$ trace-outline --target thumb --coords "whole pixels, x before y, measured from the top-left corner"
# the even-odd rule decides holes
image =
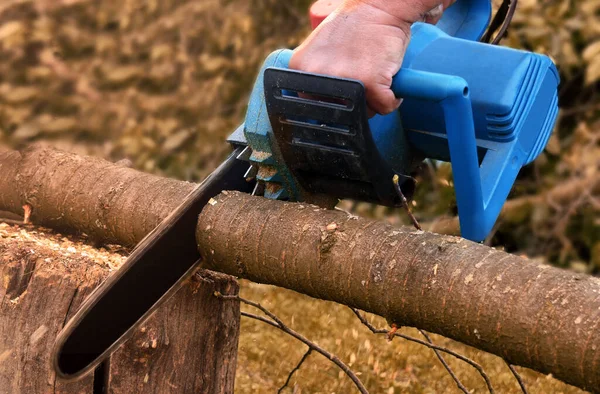
[[[395,97],[395,95],[389,87],[379,85],[374,89],[369,89],[367,86],[366,97],[370,117],[377,113],[383,115],[391,113],[398,109],[402,101],[401,99]]]

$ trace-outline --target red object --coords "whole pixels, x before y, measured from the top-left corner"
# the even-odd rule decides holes
[[[312,5],[310,9],[310,20],[313,30],[336,9],[339,7],[344,0],[319,0]]]

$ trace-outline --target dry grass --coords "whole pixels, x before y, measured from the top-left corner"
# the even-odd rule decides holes
[[[356,318],[349,308],[334,303],[317,300],[288,290],[243,281],[241,295],[246,298],[260,301],[262,305],[275,312],[288,325],[335,354],[352,367],[372,393],[460,393],[455,384],[432,351],[420,345],[396,338],[390,343],[385,337],[372,335]],[[274,393],[285,381],[289,372],[299,362],[307,347],[277,330],[257,321],[242,318],[236,389],[237,393]],[[317,354],[312,354],[294,378],[287,393],[352,393],[356,391],[351,381],[329,361]],[[434,342],[438,345],[446,346],[474,360],[483,366],[490,377],[497,393],[520,393],[519,387],[503,360],[488,353],[482,352],[443,337],[434,336]],[[547,376],[519,367],[530,393],[578,393],[582,391]],[[459,360],[446,356],[448,362],[466,387],[476,393],[487,393],[484,381],[474,369]],[[385,320],[369,315],[370,320],[378,326],[385,327]],[[404,332],[415,337],[420,335],[416,330],[404,328]]]

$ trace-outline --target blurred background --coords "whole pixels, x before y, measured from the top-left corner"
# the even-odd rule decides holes
[[[311,0],[1,0],[0,5],[0,148],[20,149],[34,142],[114,160],[128,159],[140,170],[197,182],[213,170],[229,151],[223,139],[242,122],[251,88],[262,60],[274,49],[297,46],[309,32],[307,12]],[[600,0],[520,0],[514,20],[502,44],[548,54],[558,65],[561,75],[559,121],[546,150],[534,163],[522,171],[500,220],[486,243],[551,264],[595,275],[600,271]],[[456,388],[431,351],[416,345],[373,337],[344,308],[279,289],[243,282],[242,294],[268,306],[294,327],[341,357],[355,369],[373,392],[451,393]],[[237,392],[275,392],[307,349],[280,333],[251,321],[243,321],[237,384]],[[425,227],[439,232],[456,233],[455,207],[450,166],[425,165],[422,170],[412,210]],[[293,392],[350,392],[352,384],[318,355],[313,355],[292,381]],[[505,365],[496,358],[437,337],[438,344],[449,344],[480,361],[489,371],[499,392],[517,392],[518,388]],[[405,212],[345,200],[340,207],[397,224],[408,223]],[[549,378],[523,371],[532,392],[577,392]],[[464,383],[478,393],[484,386],[476,374],[455,360],[448,360]]]

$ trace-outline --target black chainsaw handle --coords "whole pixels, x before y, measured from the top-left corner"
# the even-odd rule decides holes
[[[197,262],[201,259],[196,246],[195,232],[197,219],[202,209],[210,199],[225,190],[251,191],[253,185],[244,179],[247,163],[235,159],[244,148],[239,147],[207,178],[187,196],[178,207],[138,244],[123,266],[95,290],[84,302],[79,310],[58,335],[52,354],[53,365],[58,377],[73,380],[82,377],[96,367],[133,334],[134,330],[142,324],[156,308],[176,292],[182,283],[195,271]]]

